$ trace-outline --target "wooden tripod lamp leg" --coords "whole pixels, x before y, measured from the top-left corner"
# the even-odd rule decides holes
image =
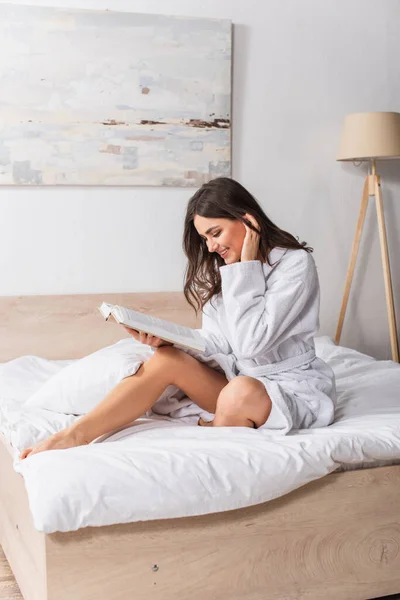
[[[379,234],[383,269],[387,308],[388,314],[392,360],[399,363],[399,347],[398,342],[393,295],[390,268],[386,233],[383,210],[382,196],[379,176],[374,176],[374,191],[375,195]]]
[[[335,337],[335,342],[338,346],[340,342],[341,334],[351,286],[358,252],[368,204],[369,196],[368,175],[365,180],[359,215],[357,223],[355,235],[353,243],[350,261],[346,278],[345,288]]]

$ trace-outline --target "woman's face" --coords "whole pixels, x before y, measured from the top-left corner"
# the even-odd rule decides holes
[[[197,215],[194,216],[194,226],[201,237],[206,241],[207,247],[209,252],[216,252],[220,254],[225,261],[226,264],[238,262],[240,260],[243,243],[246,232],[244,225],[241,221],[221,218],[208,218]]]

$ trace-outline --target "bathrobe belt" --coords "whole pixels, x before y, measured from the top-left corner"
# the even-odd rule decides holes
[[[313,348],[308,351],[300,355],[291,357],[287,359],[273,363],[255,366],[253,367],[241,365],[239,359],[237,362],[236,367],[240,372],[240,374],[252,377],[268,376],[300,367],[309,363],[316,358],[315,348]]]

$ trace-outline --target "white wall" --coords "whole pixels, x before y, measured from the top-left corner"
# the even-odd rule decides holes
[[[157,13],[232,19],[234,26],[233,161],[233,175],[256,196],[269,216],[278,224],[314,247],[322,291],[320,334],[334,335],[360,202],[365,169],[335,162],[341,124],[345,113],[381,110],[400,111],[400,71],[399,0],[266,0],[118,0],[24,0],[25,4]],[[194,190],[165,188],[59,188],[0,188],[0,295],[18,295],[181,290],[185,262],[180,243],[186,202]],[[371,201],[341,343],[380,358],[391,358],[375,208]],[[400,162],[382,163],[383,190],[397,315],[400,324]]]

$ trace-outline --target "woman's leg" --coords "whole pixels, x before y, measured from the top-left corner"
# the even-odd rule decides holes
[[[169,385],[174,385],[184,391],[187,396],[202,408],[211,413],[215,412],[217,400],[221,391],[228,383],[224,375],[202,363],[188,354],[171,346],[162,346],[157,349],[152,357],[143,363],[135,375],[126,378],[117,385],[95,408],[67,429],[59,432],[33,448],[25,449],[19,457],[24,458],[30,455],[44,450],[65,448],[87,444],[101,435],[108,433],[133,421],[150,409]]]

